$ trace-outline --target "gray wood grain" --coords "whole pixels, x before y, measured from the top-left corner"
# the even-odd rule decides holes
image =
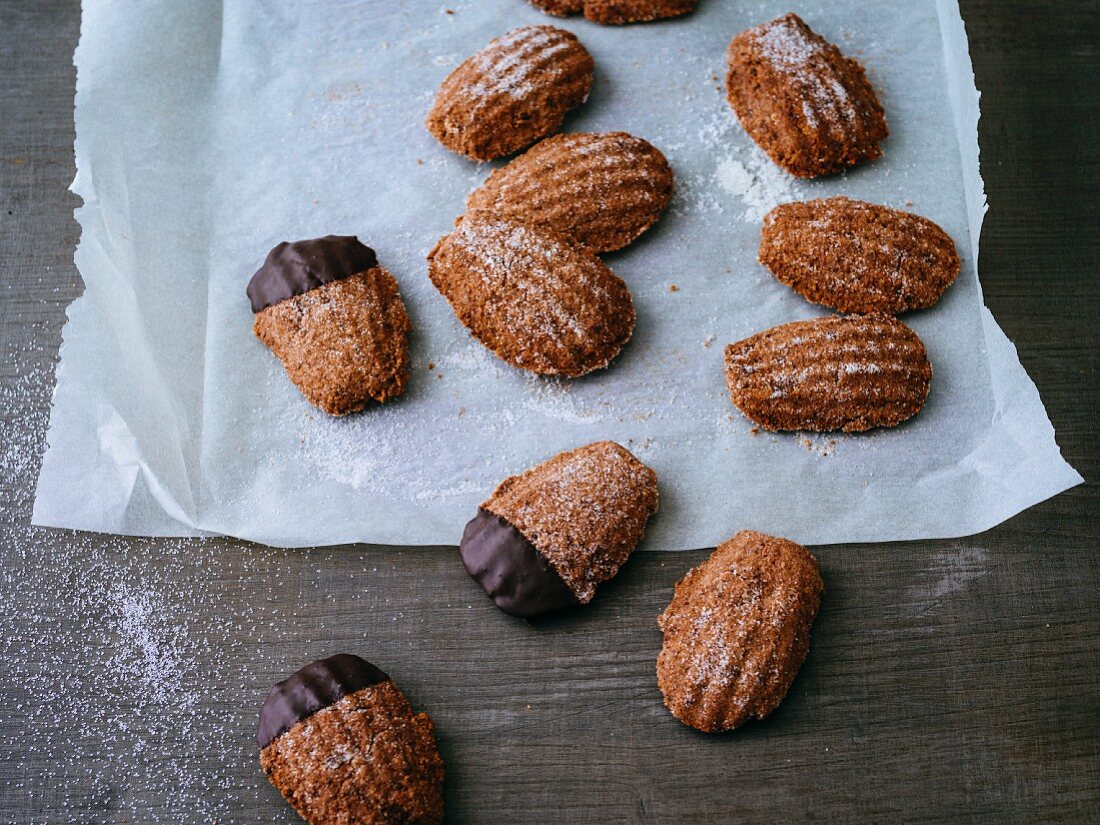
[[[283,552],[222,539],[191,541],[120,538],[30,528],[29,516],[65,308],[82,287],[71,260],[79,229],[71,217],[73,52],[80,24],[77,2],[0,0],[0,628],[0,820],[22,822],[292,822],[296,819],[258,772],[253,736],[256,711],[269,685],[310,658],[349,649],[380,663],[435,721],[448,770],[447,801],[450,822],[939,821],[1084,821],[1100,817],[1100,567],[1097,487],[1090,482],[983,535],[958,541],[818,548],[828,590],[809,659],[786,702],[770,721],[709,739],[681,726],[664,711],[655,685],[656,617],[674,582],[706,553],[639,554],[588,610],[534,629],[499,614],[464,575],[452,548],[352,547]],[[1098,184],[1100,180],[1100,9],[1090,0],[1065,0],[1056,7],[1018,0],[964,0],[982,104],[983,169],[991,206],[982,243],[981,270],[987,300],[1041,390],[1067,458],[1089,479],[1097,478],[1100,435],[1091,416],[1100,390]]]

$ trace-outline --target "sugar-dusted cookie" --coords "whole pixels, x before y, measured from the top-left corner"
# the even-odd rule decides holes
[[[896,425],[920,412],[929,392],[932,370],[925,347],[915,332],[891,316],[871,315],[823,318],[780,325],[728,346],[725,351],[726,379],[733,403],[752,421],[769,430],[845,431],[852,432]]]
[[[594,64],[588,52],[572,33],[547,25],[521,27],[493,40],[484,48],[463,62],[443,81],[427,118],[426,127],[448,149],[478,161],[488,160],[511,154],[558,130],[566,113],[587,100],[592,85]]]
[[[341,654],[309,664],[272,688],[262,707],[257,735],[261,766],[268,778],[306,822],[316,825],[332,823],[366,823],[370,825],[434,825],[443,821],[442,784],[445,770],[434,741],[432,720],[424,713],[416,714],[403,694],[384,672],[355,655]]]
[[[617,25],[651,21],[680,16],[692,12],[698,0],[529,0],[537,7],[550,14],[557,16],[566,16],[583,13],[586,18],[597,23]]]
[[[571,239],[552,230],[484,212],[471,212],[461,218],[453,232],[442,238],[428,256],[430,279],[451,305],[457,317],[479,341],[510,364],[540,374],[576,377],[606,366],[616,356],[632,334],[636,315],[628,288],[596,255]]]
[[[362,410],[371,399],[380,403],[402,394],[408,375],[407,335],[410,323],[394,277],[378,264],[374,251],[351,236],[326,236],[318,239],[279,243],[248,283],[247,292],[254,314],[254,333],[283,363],[290,378],[312,404],[335,416]]]
[[[882,107],[859,62],[844,56],[837,47],[815,33],[796,14],[789,14],[736,35],[728,50],[727,92],[729,100],[746,133],[779,165],[798,177],[813,177],[836,173],[860,162],[882,156],[880,144],[889,134]]]
[[[894,314],[933,306],[958,276],[961,264],[953,240],[937,224],[918,215],[843,197],[782,204],[765,216],[758,259],[781,281],[807,299],[846,313],[876,313]]]
[[[516,217],[526,222],[542,224],[569,236],[598,253],[624,247],[654,224],[672,197],[673,173],[664,155],[649,142],[622,132],[561,134],[543,140],[493,174],[467,198],[467,207]]]
[[[603,441],[565,452],[501,483],[467,526],[459,550],[466,569],[502,611],[529,619],[590,602],[598,586],[613,577],[641,540],[647,520],[658,509],[657,475],[618,443]]]
[[[709,558],[678,581],[672,601],[657,620],[665,638],[657,662],[658,683],[667,707],[682,723],[706,732],[726,731],[770,714],[782,702],[808,652],[811,630],[825,588],[815,559],[804,547],[787,540],[744,530],[717,548]]]

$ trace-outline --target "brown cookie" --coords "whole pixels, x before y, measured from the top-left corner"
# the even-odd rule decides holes
[[[566,113],[587,100],[592,84],[594,64],[586,49],[572,33],[551,26],[540,25],[519,28],[493,40],[483,49],[459,65],[442,83],[426,122],[427,128],[446,148],[475,160],[484,161],[511,154],[558,130]]]
[[[271,689],[261,711],[258,733],[261,766],[270,781],[310,825],[334,823],[367,823],[371,825],[433,825],[443,821],[442,784],[445,770],[433,739],[433,723],[426,713],[415,714],[405,696],[383,672],[355,655],[342,654],[309,664]]]
[[[371,398],[380,403],[403,393],[408,375],[407,335],[410,323],[394,277],[378,264],[373,251],[353,237],[326,236],[318,239],[278,244],[251,280],[247,290],[254,311],[254,333],[282,361],[291,380],[312,404],[332,415],[342,415],[363,409]]]
[[[765,216],[758,259],[782,281],[808,300],[848,313],[875,313],[894,314],[933,306],[958,276],[961,264],[953,241],[936,223],[914,214],[843,197],[782,204]]]
[[[695,7],[697,0],[529,0],[535,6],[552,15],[561,16],[583,13],[586,18],[597,23],[617,25],[642,22],[647,22],[689,14]]]
[[[672,600],[657,621],[665,636],[657,664],[658,683],[667,707],[682,723],[706,732],[733,730],[751,719],[764,719],[778,706],[787,693],[809,650],[810,632],[825,588],[815,559],[805,548],[787,540],[744,530],[715,550],[709,558],[678,581]]]
[[[501,169],[496,170],[467,200],[468,209],[480,209],[547,226],[569,236],[598,253],[623,248],[656,222],[672,196],[673,174],[663,154],[648,142],[622,132],[561,134],[543,140]]]
[[[726,347],[725,355],[727,384],[734,404],[752,421],[770,430],[845,431],[852,432],[894,426],[921,411],[929,391],[933,371],[925,347],[915,333],[897,319],[884,315],[823,318],[780,325]]]
[[[838,48],[812,31],[796,14],[789,14],[736,35],[728,50],[727,96],[745,131],[778,165],[797,177],[813,177],[836,173],[860,162],[882,157],[881,143],[889,132],[882,108],[860,62],[845,57]]]
[[[642,538],[647,519],[658,509],[657,475],[620,445],[606,440],[560,454],[500,484],[467,527],[459,548],[465,567],[502,611],[528,619],[590,602],[598,586],[614,576]]]
[[[632,335],[636,313],[627,287],[595,254],[563,235],[546,228],[483,212],[470,212],[459,221],[454,231],[440,240],[428,255],[430,279],[451,305],[457,317],[478,340],[511,365],[542,374],[575,377],[607,366]]]

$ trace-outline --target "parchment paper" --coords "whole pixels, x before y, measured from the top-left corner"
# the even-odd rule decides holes
[[[84,231],[75,258],[88,290],[70,309],[34,516],[35,524],[134,534],[181,535],[210,531],[286,546],[344,543],[452,544],[496,482],[560,450],[607,437],[627,445],[660,475],[662,502],[643,547],[675,550],[712,545],[747,527],[812,544],[957,536],[981,531],[1082,480],[1061,458],[1045,411],[1014,350],[983,305],[975,264],[985,200],[978,170],[978,104],[961,17],[954,0],[831,0],[798,9],[815,29],[867,64],[893,127],[884,158],[841,177],[799,184],[770,165],[737,126],[722,93],[725,48],[734,33],[791,9],[791,3],[702,1],[696,15],[656,25],[606,28],[573,19],[556,23],[577,33],[598,65],[593,96],[566,123],[567,130],[626,130],[650,140],[666,153],[678,177],[675,201],[656,228],[608,262],[633,291],[638,313],[636,336],[609,370],[572,382],[537,379],[504,365],[471,339],[427,280],[424,256],[463,208],[465,194],[492,170],[444,151],[421,125],[438,84],[457,63],[497,35],[522,24],[553,22],[522,0],[362,1],[149,0],[137,13],[130,4],[86,1],[77,64],[77,216]],[[936,372],[928,405],[916,419],[898,429],[851,437],[758,434],[728,401],[722,371],[723,346],[772,325],[821,314],[755,263],[760,214],[780,200],[843,194],[917,211],[939,222],[957,239],[963,273],[936,308],[905,317],[927,344]],[[327,234],[357,234],[396,276],[414,324],[412,378],[405,398],[347,419],[330,419],[304,402],[274,357],[253,337],[244,285],[275,242]]]

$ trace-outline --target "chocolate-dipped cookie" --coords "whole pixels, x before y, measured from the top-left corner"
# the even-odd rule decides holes
[[[501,483],[466,527],[459,550],[466,569],[500,609],[508,614],[529,619],[588,603],[594,597],[598,585],[613,577],[643,537],[646,521],[658,509],[657,475],[618,443],[603,441],[565,452]]]
[[[669,710],[682,722],[705,732],[731,730],[751,719],[763,719],[781,704],[808,652],[811,628],[824,590],[816,559],[804,548],[794,542],[744,530],[720,546],[701,564],[678,581],[672,600],[657,622],[665,635],[657,666],[658,682]]]
[[[415,714],[406,698],[384,672],[355,655],[341,654],[309,664],[272,688],[261,709],[257,736],[261,765],[269,780],[310,825],[334,823],[406,824],[435,825],[443,820],[442,787],[444,768],[433,738],[433,724],[426,713]]]
[[[362,410],[370,400],[384,402],[403,393],[408,377],[407,335],[410,323],[394,277],[379,265],[374,251],[351,236],[332,236],[278,244],[248,283],[247,292],[254,314],[254,333],[283,363],[290,379],[313,405],[335,416]]]

